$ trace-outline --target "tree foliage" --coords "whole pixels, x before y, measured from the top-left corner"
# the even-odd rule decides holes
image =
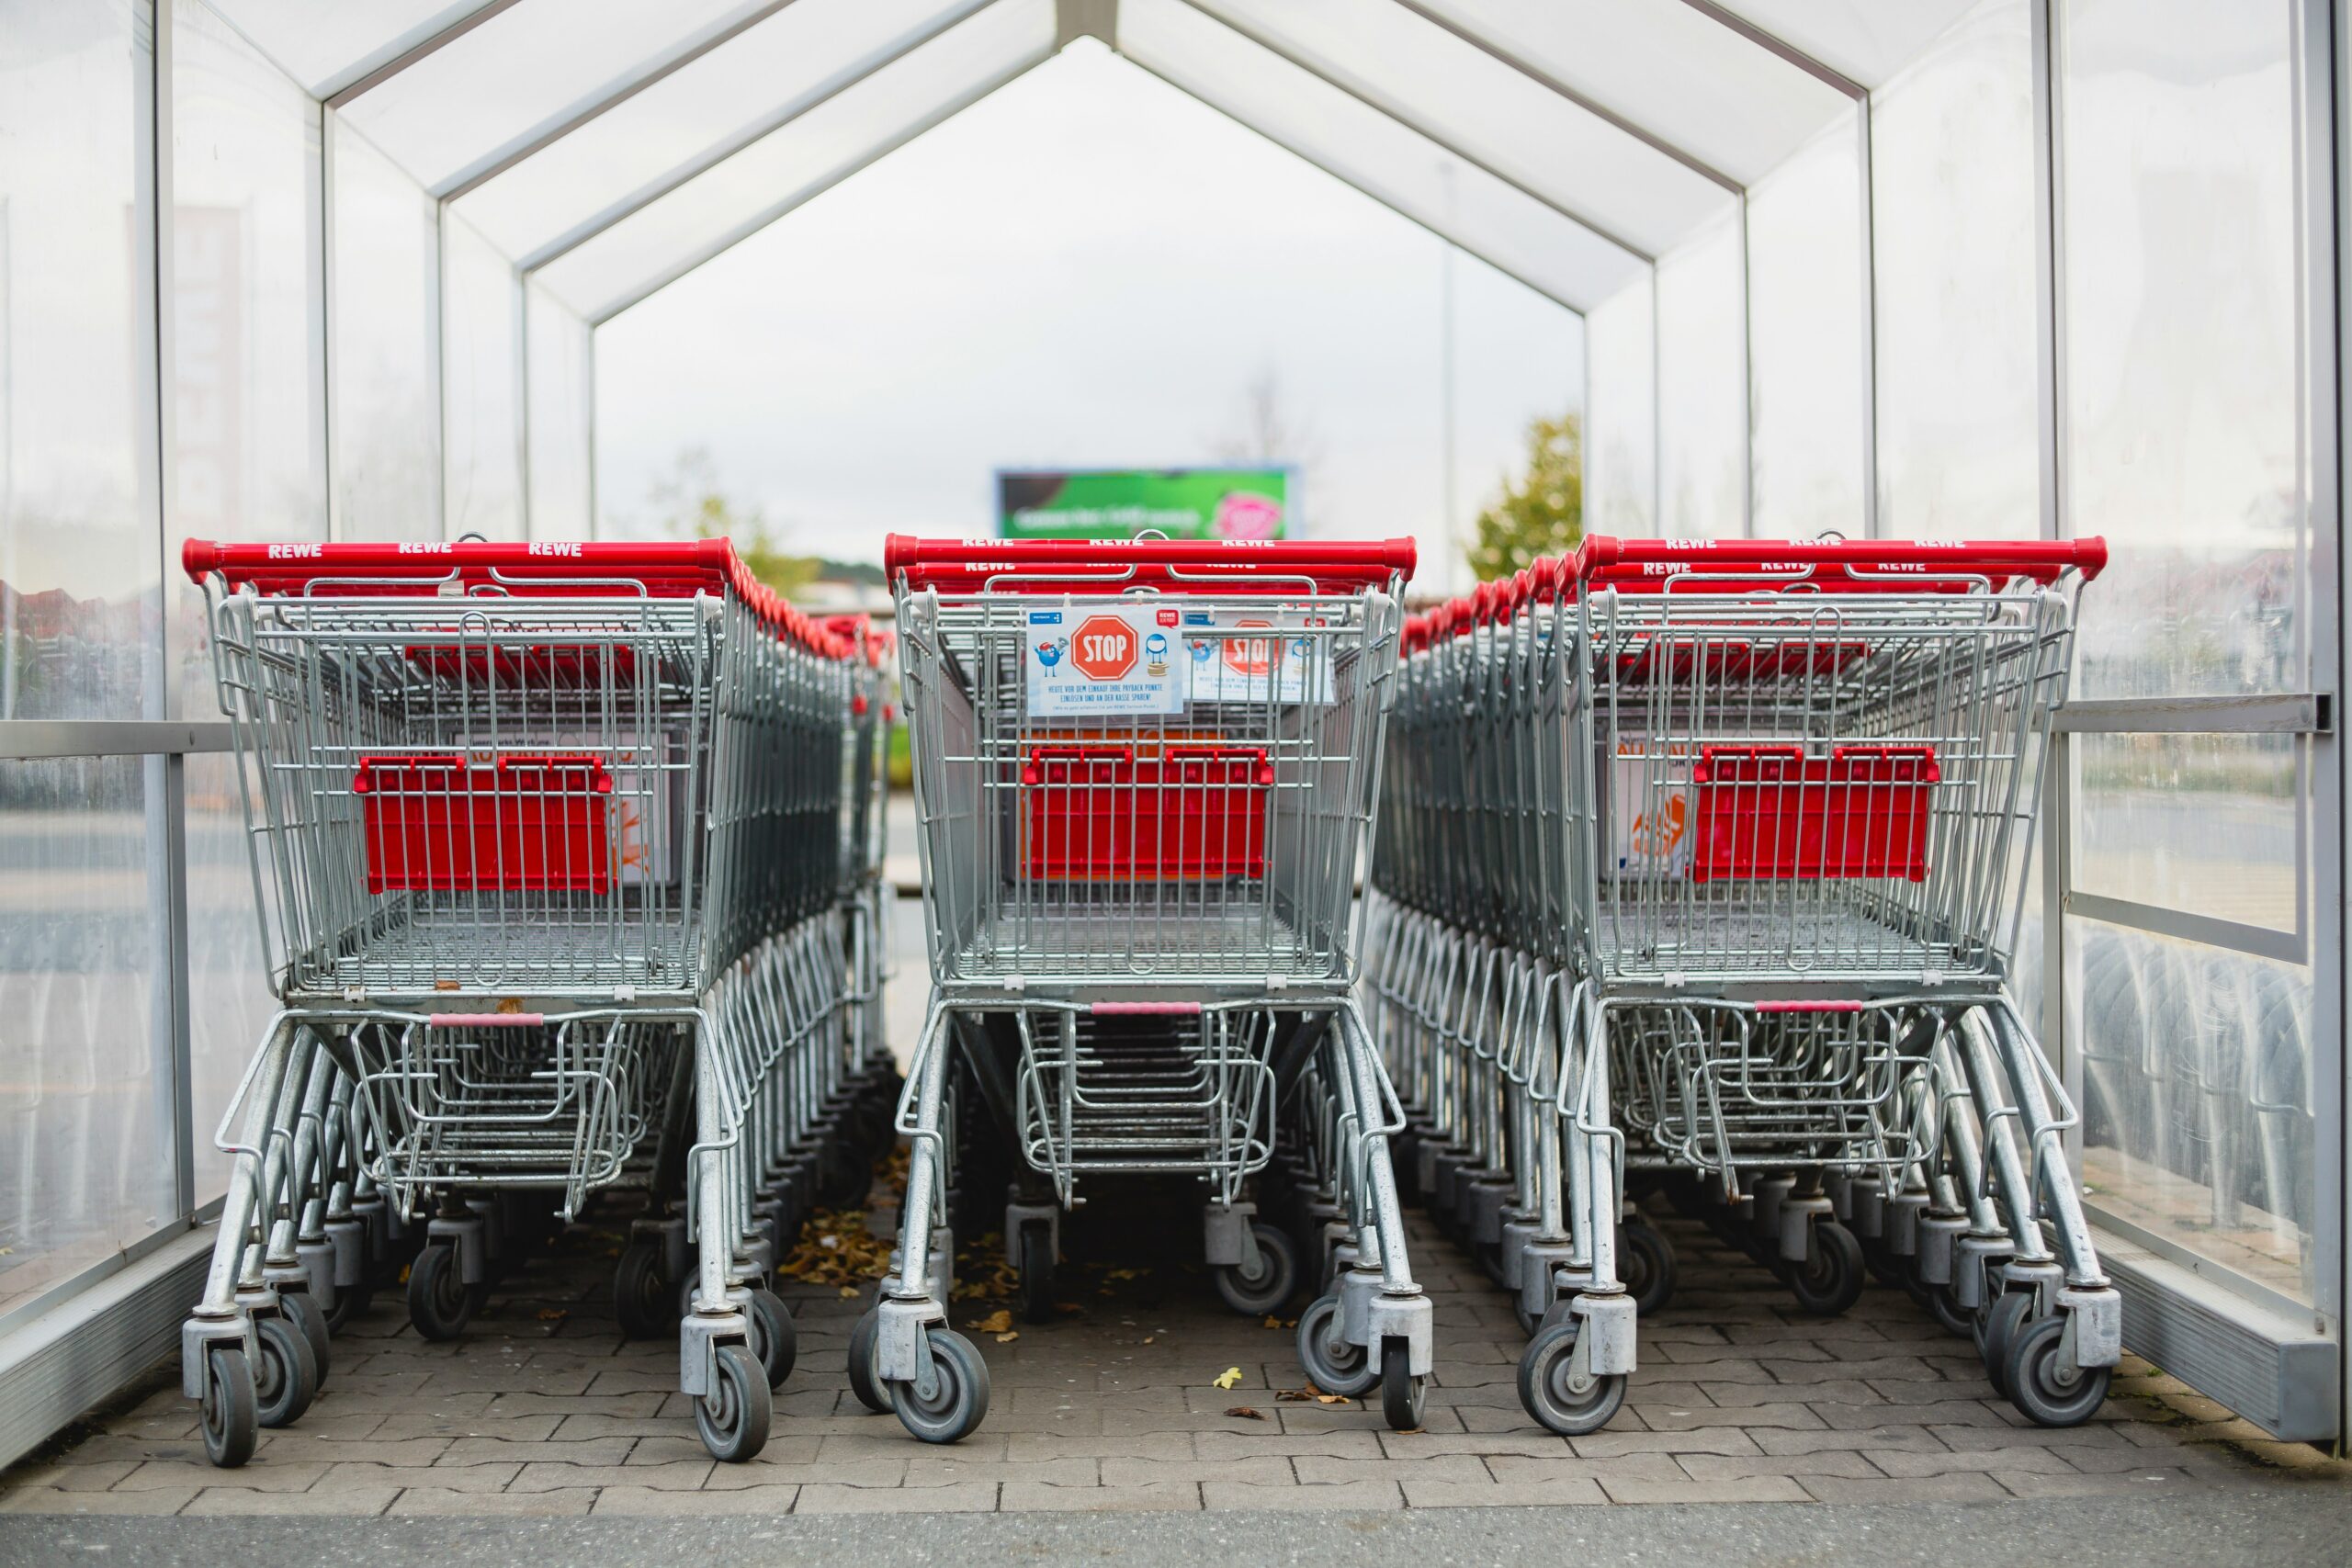
[[[817,578],[821,564],[817,558],[792,554],[760,508],[730,499],[721,487],[708,449],[694,447],[680,452],[672,475],[655,485],[650,497],[665,531],[673,536],[698,538],[729,537],[754,578],[788,598],[801,592]]]
[[[1566,554],[1580,541],[1583,529],[1583,440],[1580,416],[1572,411],[1555,419],[1536,419],[1529,426],[1526,472],[1516,480],[1507,480],[1500,500],[1479,513],[1468,552],[1469,562],[1480,579],[1509,577],[1540,556]]]

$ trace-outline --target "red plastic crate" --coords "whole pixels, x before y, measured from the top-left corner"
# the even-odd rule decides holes
[[[624,685],[635,678],[636,650],[628,645],[535,645],[521,647],[471,643],[408,645],[403,651],[409,661],[443,681],[477,685],[579,690],[608,684]]]
[[[1926,879],[1932,792],[1940,776],[1932,745],[1843,746],[1826,756],[1809,756],[1797,745],[1705,746],[1692,773],[1692,880],[1743,879],[1806,880],[1873,877]]]
[[[566,753],[502,756],[488,764],[451,756],[412,754],[363,757],[353,780],[353,792],[363,797],[369,891],[555,891],[605,894],[614,886],[613,847],[607,829],[612,780],[601,758]]]
[[[1728,684],[1793,679],[1808,675],[1833,676],[1870,657],[1869,645],[1859,640],[1767,639],[1760,648],[1745,639],[1671,634],[1639,637],[1615,659],[1618,679],[1628,683],[1647,683],[1661,680],[1686,681],[1701,676]]]
[[[1267,812],[1275,774],[1263,749],[1232,747],[1168,747],[1158,759],[1138,759],[1131,746],[1038,747],[1023,762],[1025,874],[1035,879],[1127,881],[1213,880],[1264,874]]]

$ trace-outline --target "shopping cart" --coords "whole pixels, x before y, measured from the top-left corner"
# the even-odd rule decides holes
[[[1193,1179],[1206,1187],[1205,1256],[1229,1304],[1260,1314],[1290,1298],[1301,1272],[1292,1239],[1258,1215],[1251,1183],[1267,1168],[1285,1121],[1316,1122],[1344,1100],[1338,1163],[1349,1227],[1330,1295],[1312,1311],[1323,1387],[1361,1394],[1380,1384],[1393,1423],[1415,1426],[1429,1360],[1429,1305],[1411,1280],[1385,1142],[1402,1123],[1355,1005],[1355,874],[1371,817],[1397,647],[1397,592],[1413,561],[1411,543],[949,542],[894,538],[888,544],[914,759],[933,997],[899,1115],[914,1147],[896,1271],[851,1345],[852,1384],[870,1405],[892,1405],[918,1437],[949,1441],[973,1429],[986,1410],[986,1366],[943,1322],[954,1248],[942,1219],[958,1127],[1015,1151],[1004,1232],[1030,1313],[1049,1313],[1060,1213],[1102,1177]]]
[[[1496,1238],[1534,1336],[1521,1371],[1521,1399],[1554,1430],[1589,1431],[1613,1415],[1634,1357],[1630,1291],[1671,1282],[1671,1253],[1648,1227],[1620,1226],[1622,1178],[1702,1177],[1727,1205],[1716,1222],[1781,1271],[1808,1310],[1842,1311],[1871,1266],[1907,1276],[1944,1317],[1974,1329],[1995,1382],[2033,1420],[2067,1425],[2095,1413],[2120,1348],[2120,1300],[2099,1273],[2060,1143],[2075,1114],[2006,986],[2034,829],[2041,747],[2069,671],[2075,589],[2105,563],[2100,542],[1935,545],[1876,542],[1595,540],[1415,624],[1397,742],[1425,753],[1419,776],[1406,769],[1379,880],[1404,938],[1378,966],[1383,1029],[1422,1125],[1423,1170],[1478,1240]],[[1566,1203],[1555,1213],[1548,1146],[1557,1137]]]
[[[410,1316],[428,1338],[459,1334],[518,1247],[613,1186],[643,1187],[650,1204],[616,1277],[623,1326],[675,1331],[702,1439],[723,1460],[758,1452],[794,1348],[790,1316],[764,1282],[779,1247],[775,1183],[812,1121],[872,1055],[843,944],[842,765],[857,646],[785,606],[720,540],[688,544],[219,545],[189,541],[183,564],[206,587],[219,692],[239,753],[257,906],[280,1010],[222,1120],[232,1175],[204,1297],[183,1327],[184,1386],[204,1403],[208,1450],[216,1463],[242,1463],[260,1426],[295,1419],[325,1371],[325,1322],[407,1238]]]

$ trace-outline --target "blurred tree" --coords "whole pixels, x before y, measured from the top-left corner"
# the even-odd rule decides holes
[[[1537,419],[1529,425],[1527,470],[1518,481],[1506,480],[1501,500],[1479,513],[1467,554],[1471,566],[1481,580],[1510,576],[1540,556],[1565,554],[1581,540],[1583,514],[1582,432],[1580,415],[1573,411],[1556,419]]]
[[[821,562],[788,551],[760,509],[731,500],[720,487],[713,459],[707,448],[691,447],[680,451],[670,476],[655,483],[649,497],[664,532],[673,536],[699,538],[729,537],[753,576],[770,588],[790,598],[817,578]]]

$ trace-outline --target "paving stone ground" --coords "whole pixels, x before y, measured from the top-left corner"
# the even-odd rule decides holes
[[[2130,1360],[2101,1418],[2067,1432],[2035,1429],[1990,1392],[1971,1346],[1944,1335],[1901,1293],[1873,1287],[1852,1313],[1832,1322],[1804,1318],[1769,1276],[1689,1223],[1663,1221],[1682,1257],[1682,1286],[1671,1308],[1643,1324],[1642,1361],[1626,1407],[1608,1431],[1575,1440],[1547,1435],[1521,1412],[1511,1381],[1521,1343],[1506,1300],[1468,1260],[1417,1219],[1415,1265],[1437,1308],[1437,1362],[1422,1432],[1387,1432],[1375,1408],[1283,1396],[1304,1383],[1286,1329],[1232,1315],[1196,1267],[1121,1249],[1132,1224],[1073,1225],[1064,1292],[1080,1312],[1007,1340],[975,1333],[989,1364],[994,1397],[983,1429],[954,1449],[919,1445],[890,1417],[867,1415],[844,1387],[845,1338],[872,1292],[786,1284],[801,1347],[764,1454],[744,1466],[714,1464],[695,1438],[670,1345],[624,1343],[609,1314],[610,1221],[590,1220],[511,1278],[461,1343],[424,1342],[389,1294],[335,1340],[331,1381],[298,1427],[264,1434],[255,1461],[235,1472],[212,1470],[169,1367],[143,1392],[0,1478],[0,1512],[406,1515],[719,1515],[947,1510],[1388,1509],[1567,1503],[1963,1501],[2253,1486],[2290,1476],[2322,1487],[2352,1486],[2352,1467],[2279,1443],[2140,1362]],[[976,1323],[1001,1303],[958,1303],[958,1325]]]

